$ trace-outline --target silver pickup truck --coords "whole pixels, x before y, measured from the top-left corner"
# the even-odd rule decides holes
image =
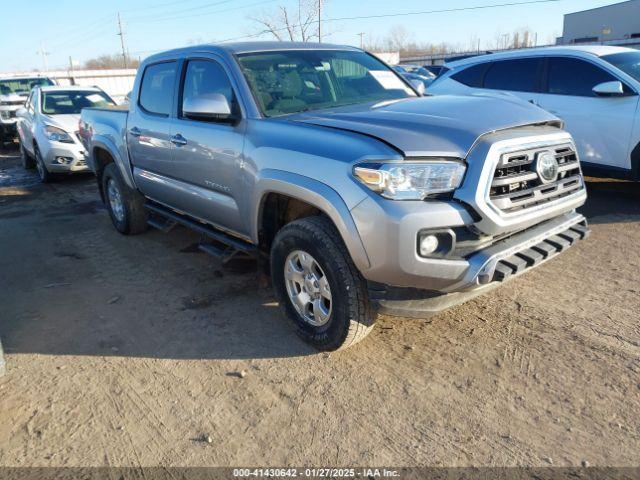
[[[258,265],[270,274],[280,305],[304,339],[323,351],[344,348],[362,339],[372,329],[377,312],[410,317],[426,317],[484,292],[548,260],[589,234],[585,218],[574,210],[585,202],[586,191],[574,143],[557,118],[527,103],[488,96],[426,97],[374,56],[353,47],[276,42],[209,45],[174,50],[152,56],[141,64],[128,109],[83,109],[78,130],[115,228],[123,234],[138,234],[151,225],[166,231],[182,224],[202,234],[201,249],[226,261],[238,254],[256,257]]]

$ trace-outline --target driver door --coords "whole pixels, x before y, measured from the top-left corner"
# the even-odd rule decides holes
[[[243,235],[249,235],[248,222],[242,220],[239,206],[244,188],[240,181],[243,167],[243,151],[246,122],[242,118],[240,108],[230,74],[222,62],[215,58],[198,56],[184,60],[177,115],[171,126],[172,158],[165,171],[168,176],[174,179],[176,188],[175,205],[193,216],[226,230]],[[182,105],[186,99],[193,99],[212,94],[222,94],[226,99],[236,120],[196,119],[183,116]]]

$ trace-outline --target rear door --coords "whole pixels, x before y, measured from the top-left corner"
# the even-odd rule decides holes
[[[178,60],[171,60],[147,65],[142,73],[143,77],[140,83],[136,104],[131,107],[127,121],[127,143],[135,176],[141,179],[137,184],[143,193],[163,203],[171,199],[166,197],[166,189],[160,188],[159,184],[150,179],[157,174],[163,175],[171,170],[171,153],[172,145],[170,141],[171,117],[173,111],[179,64]]]
[[[246,122],[242,118],[242,113],[232,76],[222,60],[212,55],[199,54],[184,60],[178,99],[177,117],[171,126],[171,138],[175,143],[171,164],[163,171],[174,180],[176,206],[193,216],[235,233],[248,235],[248,222],[241,219],[238,204],[242,202],[241,174],[243,166],[243,148]],[[185,117],[182,112],[182,105],[185,99],[206,96],[210,94],[222,94],[228,101],[237,120],[194,119]]]
[[[633,127],[633,121],[638,103],[638,97],[626,84],[627,95],[618,97],[600,97],[593,92],[593,88],[600,83],[620,80],[599,65],[583,59],[570,57],[549,57],[543,89],[539,97],[540,106],[563,120],[567,129],[575,139],[582,162],[623,169],[630,170],[629,144]]]

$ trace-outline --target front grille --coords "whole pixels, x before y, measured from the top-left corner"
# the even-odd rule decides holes
[[[490,201],[498,210],[504,213],[510,213],[520,211],[550,202],[570,195],[584,188],[583,180],[577,155],[572,144],[564,144],[551,147],[544,147],[503,154],[495,170],[490,191]],[[540,158],[546,151],[554,156],[557,162],[557,176],[554,180],[545,182],[537,171],[537,164]]]

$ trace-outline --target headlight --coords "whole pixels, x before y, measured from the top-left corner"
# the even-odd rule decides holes
[[[422,200],[430,195],[450,192],[459,187],[463,178],[466,168],[462,162],[442,159],[436,159],[419,162],[392,163],[386,164],[373,164],[361,165],[354,168],[354,175],[366,185],[386,198],[397,200]]]
[[[51,141],[66,143],[74,143],[74,141],[69,134],[60,128],[49,125],[45,125],[44,130],[45,136]]]

